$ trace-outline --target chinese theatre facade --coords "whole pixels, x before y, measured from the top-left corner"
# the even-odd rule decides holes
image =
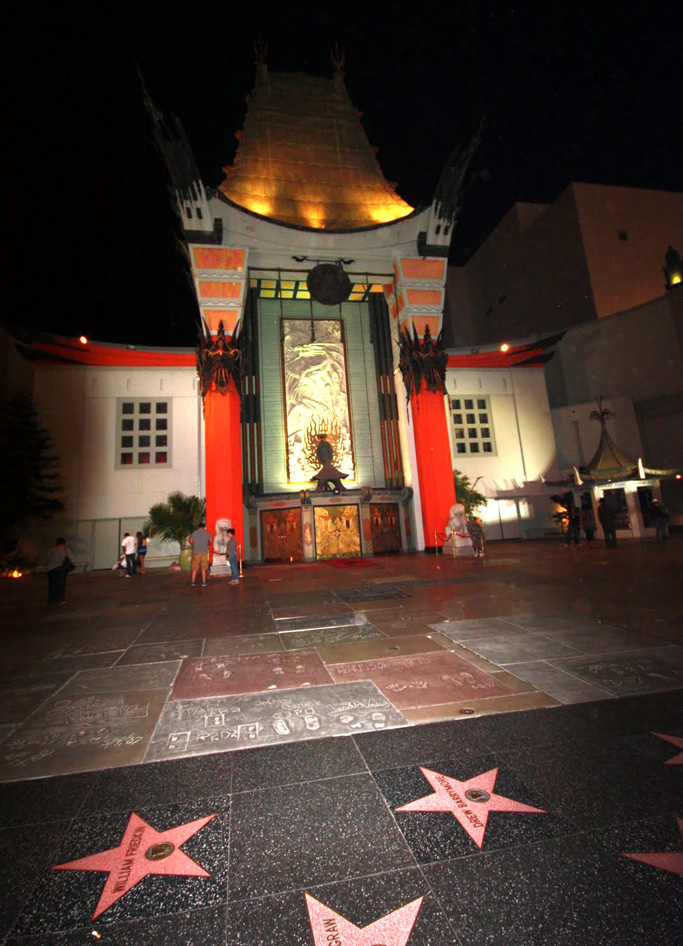
[[[164,149],[182,217],[202,324],[197,360],[203,404],[205,485],[209,529],[219,519],[231,519],[248,561],[301,561],[391,552],[433,546],[455,500],[445,392],[447,356],[440,343],[448,253],[457,182],[446,180],[430,208],[418,212],[405,203],[385,179],[336,66],[333,79],[272,73],[260,62],[234,161],[216,191],[206,191],[187,152],[185,162],[168,145]]]

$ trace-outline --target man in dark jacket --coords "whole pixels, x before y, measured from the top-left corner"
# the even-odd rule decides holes
[[[615,511],[604,496],[599,500],[598,509],[598,518],[603,530],[607,547],[617,548],[616,529],[616,516]]]
[[[656,542],[665,543],[667,538],[667,522],[669,518],[668,510],[662,504],[658,499],[653,499],[650,510],[651,519],[656,531]]]

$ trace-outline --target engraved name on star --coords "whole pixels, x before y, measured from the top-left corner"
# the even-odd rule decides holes
[[[660,853],[622,853],[621,856],[647,864],[651,866],[669,871],[681,876],[683,876],[683,853],[675,852],[664,852]],[[683,819],[677,817],[676,819],[680,833],[683,837]]]
[[[92,919],[98,917],[148,875],[166,875],[208,877],[212,876],[179,848],[183,844],[217,815],[213,814],[159,833],[136,814],[132,812],[119,846],[99,853],[54,866],[52,870],[75,870],[105,872],[108,876]]]
[[[421,897],[405,905],[364,927],[359,927],[310,895],[305,893],[306,903],[315,946],[406,946],[424,899]]]
[[[545,813],[545,811],[496,794],[493,791],[499,768],[495,768],[466,781],[461,781],[427,769],[420,767],[422,773],[434,790],[433,794],[428,795],[394,810],[399,811],[450,811],[479,848],[482,847],[490,811]]]
[[[683,749],[683,738],[652,732],[653,735],[668,742],[677,747]],[[683,752],[680,752],[664,763],[668,765],[679,765],[683,764]]]

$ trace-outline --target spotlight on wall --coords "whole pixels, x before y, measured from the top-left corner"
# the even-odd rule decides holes
[[[500,351],[505,352],[509,351],[509,345],[506,343],[504,343],[500,345]]]
[[[79,338],[79,340],[82,345],[86,345],[88,341],[87,337],[86,337],[82,335]]]

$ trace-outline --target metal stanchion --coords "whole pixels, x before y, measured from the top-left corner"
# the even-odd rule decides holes
[[[434,534],[435,538],[435,555],[437,555],[437,557],[439,553],[438,544],[438,534],[436,530],[435,530]]]
[[[240,543],[238,546],[238,553],[239,573],[239,577],[242,578],[243,576],[243,568],[242,551],[242,547]]]

